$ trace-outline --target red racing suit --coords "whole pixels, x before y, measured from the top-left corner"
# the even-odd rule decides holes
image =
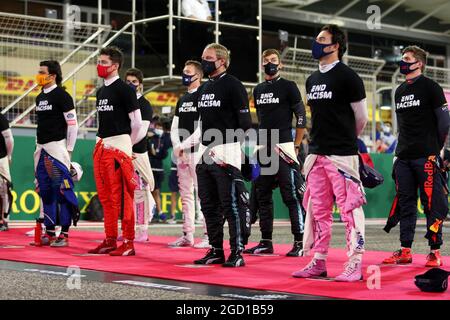
[[[104,144],[103,140],[99,140],[96,145],[93,153],[94,165],[94,174],[98,195],[104,211],[104,225],[107,238],[117,239],[118,235],[118,219],[120,218],[122,222],[122,226],[123,238],[128,240],[133,241],[135,236],[135,232],[134,195],[136,184],[133,177],[134,169],[132,162],[132,158],[122,151]]]

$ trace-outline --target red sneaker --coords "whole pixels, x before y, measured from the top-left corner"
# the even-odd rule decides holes
[[[112,256],[133,256],[135,255],[135,251],[133,243],[133,241],[127,241],[125,240],[120,247],[119,247],[115,250],[109,253]]]
[[[392,256],[383,260],[383,264],[408,264],[412,263],[412,258],[411,249],[409,248],[402,248],[402,249],[395,251]]]
[[[439,267],[443,265],[441,258],[440,252],[439,250],[435,250],[435,252],[430,252],[430,253],[427,257],[427,262],[425,266],[428,267]]]
[[[94,249],[88,251],[88,253],[93,254],[107,254],[117,249],[117,244],[116,239],[112,238],[106,238],[101,244]]]

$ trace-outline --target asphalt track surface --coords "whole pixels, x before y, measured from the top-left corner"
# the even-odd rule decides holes
[[[71,282],[67,269],[59,267],[21,263],[0,260],[0,300],[36,300],[45,299],[90,300],[184,300],[228,300],[232,299],[245,300],[308,300],[325,299],[317,296],[299,295],[287,293],[250,290],[220,286],[209,285],[131,276],[111,273],[82,270],[79,284]],[[384,221],[378,220],[368,220],[366,226],[366,250],[394,251],[398,248],[398,228],[387,234],[382,230]],[[149,235],[180,236],[182,225],[152,224],[149,229]],[[288,221],[276,222],[274,230],[274,243],[292,243],[292,238]],[[416,240],[412,248],[415,253],[428,253],[427,241],[422,237],[425,233],[425,226],[424,221],[418,221],[416,233]],[[345,247],[345,231],[343,223],[335,222],[333,228],[332,247]],[[441,251],[443,255],[450,255],[450,249],[445,245],[450,239],[449,228],[444,226],[444,246]],[[101,224],[81,226],[78,230],[85,230],[103,232]],[[257,225],[252,231],[251,241],[259,241],[259,231]],[[14,227],[31,227],[32,224],[10,223]],[[201,226],[197,225],[197,236],[201,237]]]

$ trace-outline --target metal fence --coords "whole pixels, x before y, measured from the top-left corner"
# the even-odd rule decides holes
[[[30,127],[36,127],[36,116],[34,110],[34,101],[39,91],[35,83],[34,77],[42,60],[57,60],[61,63],[63,75],[68,74],[89,57],[100,46],[101,40],[109,34],[110,26],[85,23],[74,23],[67,20],[61,20],[6,13],[0,12],[0,105],[4,113],[13,126]],[[95,90],[97,78],[95,66],[95,61],[91,60],[70,77],[66,78],[63,85],[72,96],[77,106],[78,118],[82,122],[95,106],[95,100],[88,98]]]
[[[59,60],[62,65],[65,86],[76,102],[80,128],[87,130],[97,128],[95,101],[95,92],[99,85],[95,65],[95,59],[100,49],[110,44],[122,34],[129,34],[133,37],[137,25],[163,21],[167,23],[168,51],[168,62],[162,74],[144,79],[146,91],[164,87],[168,89],[179,84],[180,76],[174,73],[174,34],[176,27],[175,21],[196,21],[180,15],[178,0],[168,0],[168,14],[137,20],[135,18],[135,9],[131,21],[118,31],[111,33],[110,26],[84,23],[73,26],[68,25],[69,21],[4,13],[0,13],[0,106],[14,126],[25,127],[35,127],[34,99],[38,92],[34,82],[34,76],[37,70],[39,61],[46,59]],[[346,55],[343,61],[360,75],[365,84],[370,120],[363,133],[363,138],[369,147],[374,140],[377,116],[380,106],[380,90],[392,90],[392,96],[396,88],[403,80],[398,71],[393,75],[391,84],[376,80],[385,63],[383,60]],[[294,47],[285,48],[282,54],[283,69],[282,76],[296,82],[305,98],[305,82],[309,75],[317,69],[317,61],[312,58],[311,51]],[[214,27],[215,41],[220,42],[220,34],[229,28],[252,30],[258,33],[258,53],[261,54],[261,6],[257,18],[257,25],[246,25],[221,21],[220,16],[219,1],[216,0],[214,20],[201,22]],[[435,80],[445,89],[450,90],[450,69],[427,67],[425,75]],[[395,131],[395,108],[391,108],[392,122]],[[247,87],[252,88],[256,83],[244,83]],[[135,50],[133,48],[131,58],[133,67]],[[260,81],[263,76],[259,74]],[[259,65],[260,61],[254,61]]]
[[[109,45],[120,36],[126,34],[131,34],[132,49],[131,66],[134,67],[135,60],[136,26],[141,24],[145,25],[163,21],[167,21],[168,55],[168,62],[161,75],[145,78],[144,83],[146,91],[170,85],[179,85],[181,76],[174,73],[174,33],[176,28],[175,21],[199,22],[198,20],[185,17],[180,15],[180,0],[168,0],[168,14],[136,20],[135,0],[133,2],[132,21],[128,22],[124,27],[112,34],[109,26],[82,23],[78,25],[78,29],[68,29],[67,21],[61,20],[0,13],[0,56],[3,75],[1,79],[7,88],[13,88],[12,82],[18,84],[14,92],[0,92],[0,102],[3,112],[15,127],[36,127],[36,120],[34,109],[34,99],[38,92],[33,80],[40,60],[52,58],[59,60],[62,65],[64,78],[63,83],[76,102],[78,118],[81,129],[91,130],[97,127],[95,104],[95,93],[98,86],[95,64],[95,59],[100,49]],[[219,0],[215,0],[214,17],[212,21],[201,21],[207,25],[213,27],[216,42],[220,43],[222,34],[231,28],[239,30],[251,30],[257,34],[258,46],[258,53],[261,54],[262,22],[261,0],[257,0],[259,5],[255,24],[251,25],[222,21],[220,17]],[[243,83],[252,88],[255,83]],[[259,60],[254,63],[259,65]]]

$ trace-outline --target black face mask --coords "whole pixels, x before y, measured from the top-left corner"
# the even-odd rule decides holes
[[[264,65],[264,70],[267,75],[272,76],[278,73],[278,68],[279,64],[274,64],[270,62]]]
[[[217,68],[215,64],[216,61],[212,61],[202,60],[201,65],[202,63],[202,67],[203,73],[207,76],[208,76],[214,72]]]
[[[403,60],[402,59],[399,63],[400,69],[400,73],[406,75],[413,72],[419,68],[411,69],[411,67],[412,65],[417,63],[419,61],[411,62],[407,62]]]

